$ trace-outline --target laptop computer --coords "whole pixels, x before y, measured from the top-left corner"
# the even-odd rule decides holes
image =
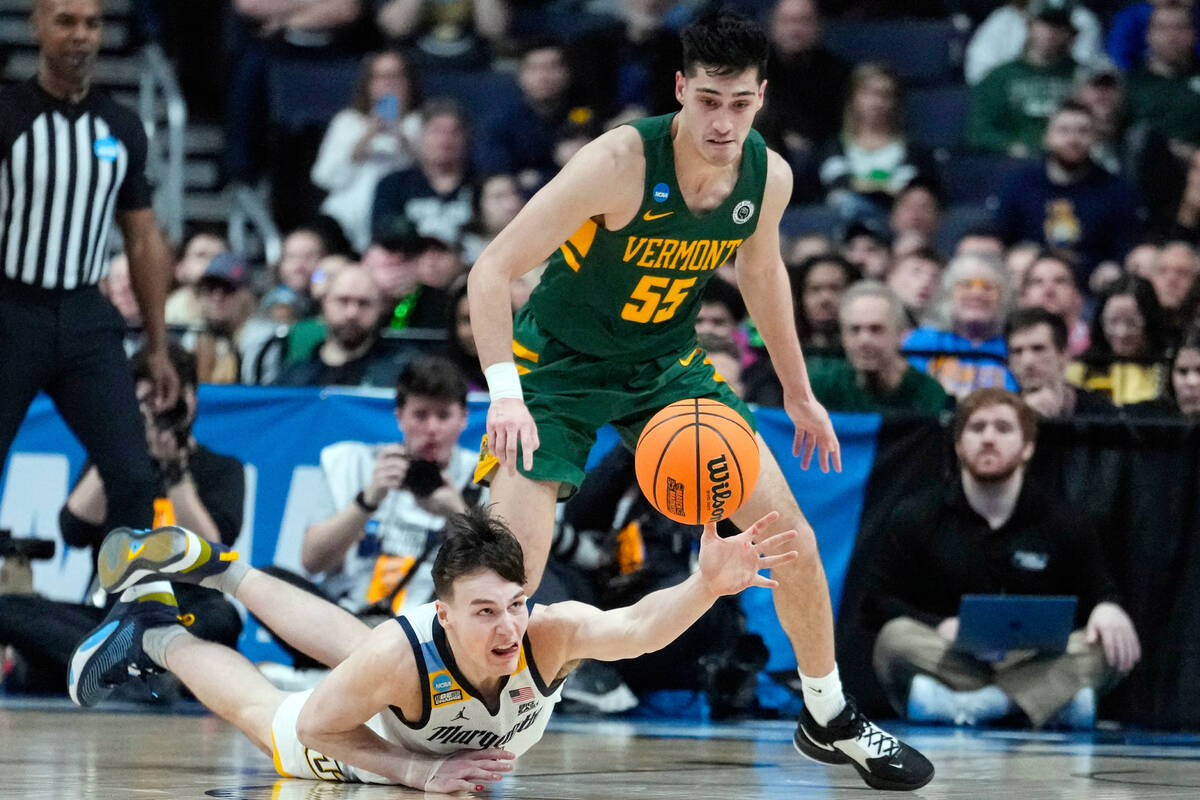
[[[961,598],[959,613],[959,629],[954,647],[984,660],[999,660],[1010,650],[1035,650],[1042,653],[1053,654],[1065,652],[1069,636],[1073,629],[1077,599],[1072,596],[1006,595],[965,595]]]

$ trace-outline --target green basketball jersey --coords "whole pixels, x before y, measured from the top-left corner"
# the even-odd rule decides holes
[[[646,164],[643,202],[635,218],[621,230],[609,231],[589,219],[555,252],[529,302],[534,318],[547,333],[580,353],[633,361],[649,360],[693,346],[694,322],[704,287],[716,268],[732,259],[738,247],[756,230],[767,174],[767,153],[762,137],[752,129],[743,149],[738,180],[729,196],[716,208],[701,215],[694,214],[685,203],[676,180],[671,132],[672,114],[631,122],[642,137]]]

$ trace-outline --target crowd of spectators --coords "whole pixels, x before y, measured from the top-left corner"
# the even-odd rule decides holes
[[[1194,4],[1178,0],[1127,4],[1050,0],[998,3],[987,14],[955,2],[890,5],[781,0],[744,9],[762,18],[770,38],[767,102],[755,125],[793,167],[796,209],[825,208],[822,226],[784,225],[784,258],[793,281],[799,334],[810,358],[844,358],[841,294],[861,279],[876,281],[894,292],[904,312],[898,332],[901,353],[955,399],[983,386],[1020,387],[1006,365],[1006,322],[1014,309],[1038,306],[1065,319],[1069,382],[1102,394],[1118,408],[1161,398],[1171,387],[1168,363],[1197,320],[1200,226],[1200,65]],[[483,388],[472,354],[462,278],[488,242],[580,145],[606,128],[639,115],[669,112],[675,105],[670,77],[679,58],[677,30],[696,8],[650,0],[580,8],[569,2],[527,5],[494,0],[435,4],[346,0],[303,12],[267,0],[236,0],[229,10],[236,24],[223,43],[239,55],[224,101],[229,181],[271,175],[279,138],[268,85],[278,64],[358,61],[358,79],[326,104],[340,108],[276,183],[276,209],[287,230],[279,263],[260,267],[230,253],[220,231],[196,231],[181,247],[167,318],[197,357],[202,382],[300,385],[330,382],[391,387],[403,366],[421,353],[443,353],[466,372],[470,388]],[[975,15],[957,75],[922,86],[886,48],[857,63],[838,55],[829,30],[903,16],[965,20]],[[925,141],[906,91],[957,86],[969,95],[957,143]],[[710,304],[729,309],[752,402],[779,403],[778,380],[739,301]],[[1013,162],[986,175],[991,205],[955,230],[957,159],[971,155]],[[117,257],[109,281],[113,302],[135,315]],[[307,175],[314,203],[280,197],[297,174]],[[514,309],[537,281],[536,272],[514,290]]]

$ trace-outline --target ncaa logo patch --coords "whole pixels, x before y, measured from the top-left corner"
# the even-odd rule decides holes
[[[732,218],[735,223],[742,224],[748,221],[753,215],[755,210],[755,206],[753,202],[748,200],[743,200],[736,204],[732,212]]]
[[[110,136],[95,141],[93,147],[96,157],[105,161],[116,161],[119,156],[119,141]]]
[[[435,692],[444,692],[450,688],[452,684],[452,680],[448,673],[442,673],[433,677],[432,686]]]
[[[653,187],[653,197],[656,202],[660,203],[664,202],[669,198],[670,190],[667,184],[660,182]]]

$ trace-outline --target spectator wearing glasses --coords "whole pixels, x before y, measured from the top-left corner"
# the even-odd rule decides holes
[[[975,389],[1000,386],[1015,392],[1017,384],[1005,365],[1006,350],[1002,330],[1009,303],[1009,291],[1003,264],[998,260],[979,253],[968,253],[951,260],[943,274],[941,296],[934,313],[938,324],[922,326],[911,332],[904,341],[903,349],[912,365],[937,379],[948,394],[961,399]]]
[[[1165,356],[1162,310],[1150,282],[1127,274],[1107,288],[1099,298],[1091,332],[1091,347],[1068,371],[1068,377],[1075,385],[1105,393],[1118,406],[1156,399],[1163,388],[1164,371],[1160,362]]]

